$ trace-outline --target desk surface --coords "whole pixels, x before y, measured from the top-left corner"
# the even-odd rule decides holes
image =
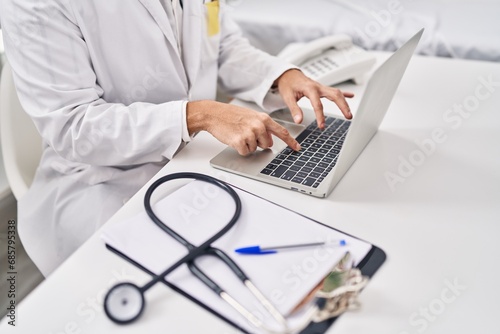
[[[178,171],[197,171],[223,178],[240,187],[380,246],[387,253],[388,259],[361,295],[362,309],[342,316],[330,329],[329,333],[392,333],[397,334],[430,333],[472,333],[480,326],[484,333],[498,332],[500,328],[497,318],[500,289],[497,281],[500,271],[497,267],[500,251],[497,239],[500,234],[500,116],[500,64],[492,63],[420,57],[416,56],[412,61],[380,130],[328,198],[319,199],[212,169],[207,162],[224,147],[206,133],[202,133],[160,172],[158,176]],[[10,327],[4,317],[0,326],[1,333],[156,333],[160,331],[172,333],[233,333],[237,331],[209,313],[160,284],[146,293],[147,307],[140,321],[128,326],[117,326],[107,319],[101,307],[103,297],[109,287],[118,281],[130,280],[142,285],[149,277],[105,249],[98,232],[16,308],[16,328]],[[116,223],[142,210],[143,189],[107,223]],[[352,103],[354,111],[364,87],[345,84],[359,95]],[[388,172],[399,176],[392,190],[386,178]],[[463,105],[461,113],[452,110],[454,106]],[[327,110],[333,110],[332,104],[327,104]]]

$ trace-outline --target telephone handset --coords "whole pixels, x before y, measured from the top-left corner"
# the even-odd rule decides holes
[[[363,74],[370,70],[376,61],[375,56],[354,45],[350,37],[346,35],[334,35],[317,39],[308,43],[291,43],[278,54],[279,57],[295,65],[300,67],[304,74],[321,83],[330,86],[351,79],[358,84],[362,82],[364,78]]]

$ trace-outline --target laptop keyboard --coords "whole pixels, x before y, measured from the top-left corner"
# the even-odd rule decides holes
[[[333,168],[336,164],[338,155],[345,139],[346,134],[351,122],[327,116],[325,118],[325,130],[320,130],[317,126],[316,120],[310,124],[296,139],[301,146],[301,151],[295,151],[289,147],[286,148],[279,153],[260,173],[310,187],[317,188],[321,182]]]

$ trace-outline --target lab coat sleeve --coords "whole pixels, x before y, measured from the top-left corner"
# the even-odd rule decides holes
[[[221,7],[221,37],[219,57],[219,86],[230,95],[247,101],[251,101],[256,103],[265,110],[270,111],[286,106],[285,105],[280,95],[271,93],[270,89],[274,81],[287,70],[297,67],[278,58],[270,55],[252,46],[247,39],[243,37],[241,30],[226,12],[227,8]]]
[[[70,1],[2,0],[0,9],[7,55],[13,70],[19,97],[24,109],[32,118],[44,141],[65,159],[94,165],[107,166],[134,165],[149,162],[158,162],[173,156],[181,144],[182,132],[182,109],[183,101],[175,101],[158,104],[138,102],[127,105],[119,103],[109,103],[102,99],[103,93],[94,73],[87,46],[73,15]]]

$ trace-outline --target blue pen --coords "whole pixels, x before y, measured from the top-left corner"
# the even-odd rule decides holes
[[[302,244],[286,245],[270,247],[252,246],[244,247],[236,249],[235,250],[236,253],[250,255],[257,255],[272,254],[277,253],[279,249],[289,249],[305,247],[320,246],[327,244],[342,246],[346,246],[346,241],[342,239],[338,241],[332,242],[324,242],[310,243]]]

